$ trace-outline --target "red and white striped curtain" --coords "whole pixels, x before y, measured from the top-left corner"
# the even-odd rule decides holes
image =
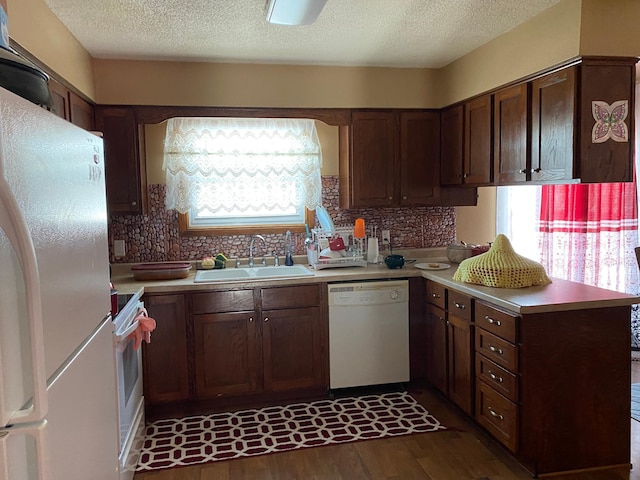
[[[636,182],[624,183],[551,185],[542,186],[539,231],[539,243],[542,263],[550,276],[579,282],[613,290],[636,294],[640,291],[638,266],[633,250],[638,244],[638,208]]]

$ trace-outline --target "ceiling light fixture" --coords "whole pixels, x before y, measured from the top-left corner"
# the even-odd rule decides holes
[[[267,5],[266,17],[268,22],[281,25],[307,25],[311,24],[316,20],[323,8],[327,0],[268,0]]]

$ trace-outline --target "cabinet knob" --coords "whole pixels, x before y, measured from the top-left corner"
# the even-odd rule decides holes
[[[407,198],[407,196],[403,196],[403,200],[406,200]]]
[[[466,308],[465,305],[457,302],[454,302],[454,305],[455,307],[460,309],[463,310]]]
[[[392,198],[394,197],[390,196],[389,195],[388,200],[392,200]]]
[[[249,320],[250,323],[254,322],[253,321],[253,317],[250,317]]]
[[[135,201],[131,202],[131,204],[132,206],[136,206],[138,204],[136,203],[138,202]]]
[[[463,176],[463,178],[467,178],[468,176],[468,175],[466,172]]]
[[[485,320],[490,324],[496,325],[497,326],[501,326],[501,321],[497,320],[495,320],[492,318],[488,316],[485,316]]]
[[[526,174],[526,169],[520,169],[519,172],[521,174]]]
[[[534,169],[533,168],[532,173],[539,173],[542,169],[539,167]]]
[[[264,320],[264,322],[268,322],[269,321],[269,317],[265,317]]]

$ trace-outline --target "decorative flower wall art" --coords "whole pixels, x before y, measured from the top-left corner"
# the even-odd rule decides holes
[[[606,102],[602,101],[592,101],[592,113],[596,122],[593,127],[592,132],[592,143],[602,143],[611,138],[613,140],[617,142],[628,142],[628,128],[625,122],[628,112],[628,100],[619,100],[610,105]]]

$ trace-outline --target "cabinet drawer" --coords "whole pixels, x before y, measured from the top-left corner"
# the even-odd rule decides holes
[[[496,363],[513,372],[518,372],[518,356],[517,347],[501,338],[486,331],[480,328],[476,328],[475,341],[476,352],[480,353]]]
[[[475,304],[475,312],[474,316],[476,325],[512,343],[516,343],[516,327],[517,317],[488,305],[478,301]]]
[[[481,425],[510,450],[516,453],[518,446],[518,409],[517,405],[511,402],[481,381],[476,382],[476,420]]]
[[[484,357],[480,354],[476,352],[475,370],[477,378],[481,380],[512,401],[516,402],[518,399],[518,376],[510,372],[494,362]]]
[[[446,307],[446,301],[445,292],[446,290],[444,286],[429,280],[428,279],[426,283],[427,301],[430,303],[444,310]]]
[[[253,290],[248,289],[242,290],[217,291],[204,293],[196,293],[192,294],[192,308],[193,314],[217,313],[248,311],[254,310],[254,303]]]
[[[308,285],[264,288],[261,289],[261,298],[263,310],[294,308],[320,306],[320,284]]]
[[[453,290],[448,290],[447,295],[447,310],[453,315],[464,320],[471,322],[472,318],[472,300],[469,296]]]

